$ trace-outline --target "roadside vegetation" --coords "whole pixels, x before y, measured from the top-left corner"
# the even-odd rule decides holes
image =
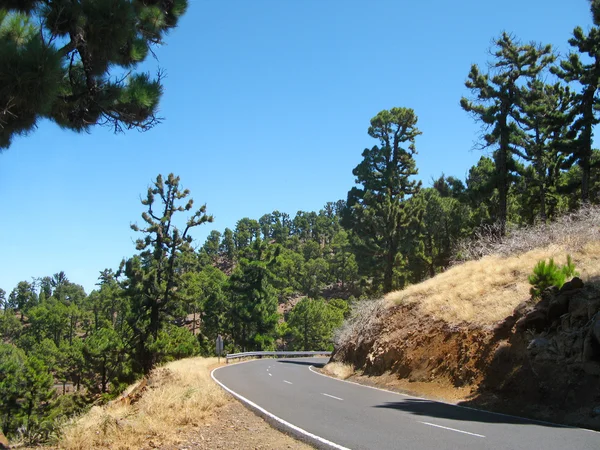
[[[56,444],[60,449],[69,450],[102,449],[110,448],[129,449],[138,449],[141,443],[153,442],[155,446],[178,443],[181,434],[205,421],[218,408],[230,401],[223,390],[212,381],[209,369],[217,364],[217,359],[196,357],[172,362],[155,369],[150,373],[144,386],[133,398],[126,397],[112,401],[105,405],[92,407],[87,413],[73,418],[61,426],[60,438]],[[137,386],[132,386],[133,391]]]

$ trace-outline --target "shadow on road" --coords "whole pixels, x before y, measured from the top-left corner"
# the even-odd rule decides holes
[[[410,413],[419,416],[440,418],[463,421],[487,423],[497,423],[531,425],[536,425],[557,428],[571,428],[566,426],[531,420],[522,418],[476,410],[468,409],[427,400],[415,399],[406,399],[408,400],[397,402],[387,402],[373,407],[380,408],[394,409]]]
[[[285,360],[278,360],[279,363],[293,364],[309,366],[313,366],[317,368],[321,368],[325,366],[325,363],[312,362],[308,361]]]

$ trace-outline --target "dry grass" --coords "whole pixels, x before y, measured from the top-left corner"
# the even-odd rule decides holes
[[[483,230],[472,239],[459,244],[458,254],[464,262],[455,266],[427,281],[387,295],[385,299],[391,303],[418,303],[422,311],[450,323],[468,322],[478,325],[490,325],[508,316],[519,303],[529,298],[529,286],[528,278],[538,260],[553,258],[560,264],[565,264],[567,254],[571,255],[578,271],[584,281],[596,281],[600,275],[600,206],[587,206],[574,213],[568,214],[551,223],[509,230],[506,237],[500,238],[491,230]]]
[[[152,441],[153,445],[165,445],[177,442],[177,436],[184,430],[205,420],[214,408],[226,403],[227,399],[224,393],[210,378],[209,367],[217,364],[217,358],[191,358],[173,362],[161,368],[156,369],[150,376],[148,389],[137,403],[130,406],[116,402],[100,407],[94,407],[86,414],[64,425],[62,436],[58,444],[58,448],[67,450],[102,449],[117,449],[121,450],[138,449],[146,442]]]
[[[450,323],[466,322],[481,325],[490,325],[509,316],[517,305],[528,298],[530,286],[528,278],[537,261],[553,257],[557,263],[565,264],[567,254],[571,254],[576,267],[584,281],[590,281],[600,276],[600,239],[582,245],[578,248],[573,248],[566,244],[549,246],[532,250],[516,256],[506,256],[496,255],[486,256],[477,261],[470,261],[454,267],[424,282],[387,295],[386,300],[396,303],[418,303],[422,311]]]
[[[350,364],[346,364],[339,362],[330,362],[323,367],[322,370],[325,374],[344,380],[348,378],[354,374],[354,369]]]
[[[377,300],[363,300],[353,305],[351,314],[349,318],[345,320],[339,328],[335,330],[333,340],[336,347],[341,345],[363,335],[375,324],[379,322],[379,318],[386,308],[386,302],[381,299]]]
[[[581,208],[575,212],[567,214],[548,224],[540,224],[533,226],[509,229],[506,237],[499,237],[498,226],[490,226],[481,228],[472,239],[460,242],[457,249],[458,261],[473,260],[492,255],[513,256],[553,245],[559,245],[571,250],[579,250],[591,241],[600,241],[600,207],[590,205]]]

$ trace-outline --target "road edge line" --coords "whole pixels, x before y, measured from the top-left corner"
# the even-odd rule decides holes
[[[348,448],[335,443],[307,431],[297,426],[290,423],[266,410],[255,403],[232,390],[216,379],[214,373],[225,367],[219,367],[211,370],[211,377],[219,386],[239,400],[247,407],[255,413],[264,419],[277,429],[293,436],[301,440],[317,446],[317,448],[333,448],[337,450],[352,450]]]
[[[456,407],[473,411],[495,415],[512,418],[516,418],[521,420],[544,425],[549,425],[555,427],[563,428],[586,431],[598,434],[600,434],[600,431],[579,427],[555,423],[546,421],[527,418],[503,413],[495,412],[457,404],[415,396],[363,384],[338,378],[313,370],[315,367],[310,364],[309,370],[313,373],[330,379],[355,385],[367,388],[394,394],[415,399],[431,401],[442,404]]]

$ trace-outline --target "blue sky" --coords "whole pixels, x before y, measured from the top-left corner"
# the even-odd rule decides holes
[[[426,0],[408,2],[397,0],[221,0],[191,0],[188,12],[157,53],[159,61],[149,60],[141,69],[155,72],[159,66],[167,71],[161,111],[165,123],[146,133],[133,131],[116,135],[106,128],[97,128],[89,135],[63,131],[50,122],[42,122],[32,135],[15,139],[11,148],[0,155],[0,209],[4,228],[0,236],[0,287],[9,292],[18,282],[64,270],[71,281],[82,284],[88,292],[94,288],[100,270],[117,267],[121,259],[135,253],[130,223],[138,220],[143,209],[138,200],[156,174],[175,172],[198,204],[206,203],[215,221],[192,234],[200,245],[211,229],[234,228],[236,221],[245,216],[255,218],[275,210],[290,212],[318,210],[327,202],[345,198],[354,181],[351,171],[360,162],[362,150],[376,143],[366,134],[370,119],[378,112],[398,105],[415,109],[423,135],[417,141],[419,177],[427,184],[442,173],[463,178],[482,153],[472,149],[479,128],[459,106],[460,97],[469,94],[463,85],[472,63],[486,64],[491,40],[505,29],[522,40],[549,43],[564,55],[569,49],[567,42],[575,25],[591,26],[587,0],[506,0],[502,2]]]

